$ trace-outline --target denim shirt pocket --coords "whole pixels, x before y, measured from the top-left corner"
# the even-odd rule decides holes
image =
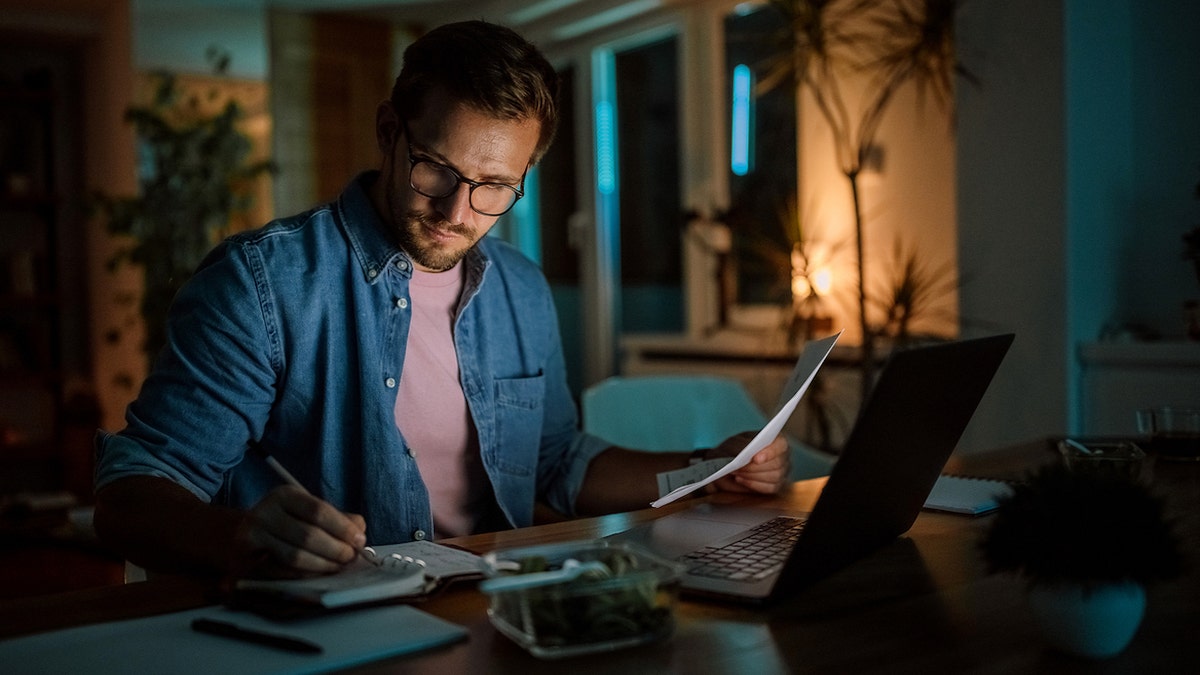
[[[545,383],[544,376],[540,374],[532,377],[501,379],[495,380],[496,421],[497,426],[496,467],[508,474],[518,476],[532,476],[536,471],[544,414]]]

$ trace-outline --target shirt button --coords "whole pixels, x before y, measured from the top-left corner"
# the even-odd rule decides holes
[[[389,377],[385,380],[386,387],[390,389],[395,388],[396,384],[395,378]]]
[[[415,449],[414,449],[410,447],[407,449],[407,453],[411,458],[415,458],[416,454]]]
[[[401,259],[396,262],[396,267],[402,271],[406,271],[409,267],[408,261]]]
[[[368,277],[374,279],[378,274],[378,270],[373,267],[367,270]]]
[[[422,530],[416,530],[413,534],[414,540],[420,541],[426,539],[426,532]]]
[[[401,309],[406,309],[408,306],[408,302],[407,298],[401,297],[396,300],[396,306]]]

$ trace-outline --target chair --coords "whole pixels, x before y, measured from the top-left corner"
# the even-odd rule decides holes
[[[725,377],[701,375],[657,375],[625,377],[614,376],[585,389],[582,395],[583,430],[619,446],[653,451],[684,450],[714,446],[739,432],[760,430],[768,421],[738,381]],[[796,480],[828,475],[835,458],[790,439],[792,464],[791,479]]]

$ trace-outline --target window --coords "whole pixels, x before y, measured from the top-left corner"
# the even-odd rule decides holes
[[[730,103],[730,140],[731,159],[729,166],[730,205],[727,221],[732,230],[738,282],[737,302],[745,304],[786,302],[790,296],[790,269],[787,254],[791,247],[786,216],[796,208],[797,174],[796,99],[792,87],[783,86],[761,95],[754,91],[757,71],[775,48],[775,37],[783,25],[783,19],[773,7],[764,7],[747,13],[738,12],[727,16],[724,23],[726,51],[727,99]]]

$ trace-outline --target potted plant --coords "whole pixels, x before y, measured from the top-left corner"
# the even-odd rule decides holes
[[[94,203],[111,233],[122,236],[122,245],[109,263],[111,270],[126,264],[140,265],[145,281],[138,312],[145,323],[144,354],[151,360],[166,341],[166,313],[176,293],[220,237],[228,233],[232,217],[248,211],[254,198],[255,180],[276,170],[273,161],[251,159],[251,138],[239,127],[243,112],[236,99],[221,100],[215,88],[206,94],[188,94],[171,71],[152,72],[155,86],[149,103],[128,107],[124,118],[136,128],[140,154],[139,189],[135,196],[97,195]],[[227,54],[211,48],[207,55],[218,77],[225,75],[230,61]],[[120,340],[120,331],[110,331],[108,340]]]
[[[1030,607],[1040,629],[1053,646],[1068,653],[1091,658],[1106,658],[1121,652],[1131,640],[1144,614],[1147,584],[1176,576],[1182,569],[1182,556],[1160,500],[1151,493],[1148,485],[1122,472],[1076,469],[1056,463],[1031,473],[1026,480],[1015,485],[1011,493],[999,499],[994,519],[980,546],[990,571],[1015,573],[1026,582]]]

